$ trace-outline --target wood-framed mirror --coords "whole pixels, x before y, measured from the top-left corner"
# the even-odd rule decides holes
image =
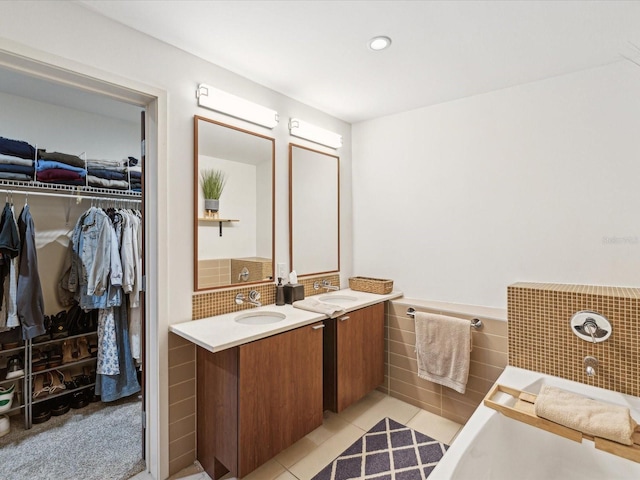
[[[275,139],[234,126],[196,115],[194,119],[194,291],[270,282],[274,280],[274,193]],[[221,172],[225,178],[225,184],[219,199],[217,210],[205,209],[205,201],[202,184],[202,174],[212,170]]]
[[[289,207],[290,267],[300,276],[340,272],[340,200],[339,157],[290,142],[289,147]]]

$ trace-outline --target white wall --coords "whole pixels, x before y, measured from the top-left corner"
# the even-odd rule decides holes
[[[160,212],[154,221],[162,238],[168,234],[168,241],[161,247],[171,255],[160,255],[162,278],[158,280],[162,291],[156,292],[167,306],[158,310],[158,344],[161,366],[166,366],[168,330],[168,324],[191,320],[193,284],[193,217],[190,213],[193,209],[193,116],[197,114],[276,138],[275,179],[276,196],[275,213],[275,262],[288,262],[288,144],[291,140],[287,127],[288,117],[298,117],[342,135],[344,147],[337,152],[341,159],[342,199],[341,231],[343,280],[351,274],[351,206],[349,189],[351,174],[351,129],[349,124],[289,98],[221,68],[98,15],[72,2],[4,1],[0,3],[0,48],[14,49],[13,43],[41,52],[39,56],[54,64],[71,62],[81,64],[85,70],[95,69],[100,72],[99,78],[123,77],[132,83],[137,82],[167,91],[166,135],[159,137],[160,150],[167,149],[168,164],[162,168],[159,189],[165,192],[166,212]],[[198,84],[203,82],[279,111],[281,123],[272,130],[256,126],[197,107],[195,93]],[[166,403],[168,371],[162,367],[159,373],[160,397],[160,478],[165,478],[168,471],[167,438],[168,413]]]
[[[626,61],[357,124],[353,128],[354,273],[395,279],[395,286],[409,297],[501,307],[506,306],[506,286],[517,281],[528,281],[640,286],[640,97],[640,68]]]

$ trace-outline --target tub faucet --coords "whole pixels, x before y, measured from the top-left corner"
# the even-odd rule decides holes
[[[255,290],[250,290],[248,299],[243,293],[238,293],[235,298],[235,302],[239,305],[244,303],[245,301],[260,308],[261,304],[259,300],[261,296],[259,292]]]
[[[586,374],[588,377],[592,377],[596,375],[597,373],[598,361],[595,357],[591,356],[586,356],[584,359],[584,364],[586,368]]]

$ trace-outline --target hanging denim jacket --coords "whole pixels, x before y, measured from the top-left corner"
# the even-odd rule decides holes
[[[24,339],[30,339],[45,333],[44,320],[44,303],[38,269],[37,255],[35,241],[35,229],[28,205],[25,205],[19,217],[18,228],[21,244],[21,249],[17,290],[17,311],[22,326]]]
[[[107,290],[110,272],[111,248],[111,225],[109,217],[100,209],[91,207],[77,222],[72,238],[74,252],[71,270],[69,276],[69,291],[80,292],[79,285],[86,286],[86,295],[101,295]]]

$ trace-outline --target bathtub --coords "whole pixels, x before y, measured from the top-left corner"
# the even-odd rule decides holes
[[[481,404],[458,435],[447,452],[430,475],[429,480],[447,479],[474,480],[510,480],[543,479],[582,480],[586,479],[605,480],[640,479],[640,464],[596,449],[591,441],[584,439],[581,444],[507,417]],[[543,383],[551,385],[596,399],[629,407],[636,422],[640,423],[640,398],[627,395],[519,368],[508,366],[496,382],[503,385],[537,394]],[[506,405],[512,397],[500,393],[495,399]]]

